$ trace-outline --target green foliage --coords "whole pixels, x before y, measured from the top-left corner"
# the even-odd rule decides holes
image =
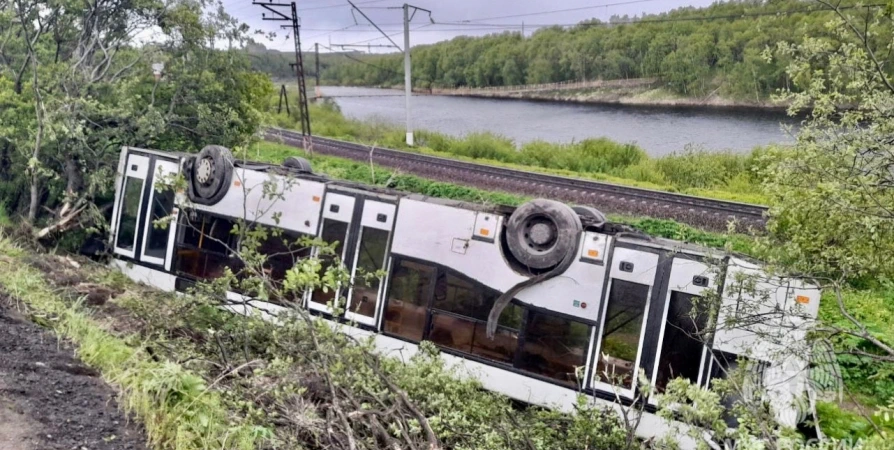
[[[34,224],[43,216],[49,221],[61,221],[60,211],[86,211],[72,223],[87,227],[104,224],[99,203],[111,201],[120,148],[124,145],[191,152],[211,143],[234,147],[249,142],[261,123],[273,89],[268,77],[250,69],[247,56],[239,49],[222,50],[212,42],[224,36],[233,43],[244,39],[246,30],[221,10],[205,12],[203,3],[190,0],[107,2],[72,2],[65,0],[52,0],[41,2],[0,2],[0,103],[0,199],[12,214],[23,213]],[[153,64],[165,64],[157,79],[153,74]],[[144,42],[143,36],[158,35],[159,42]]]
[[[9,228],[12,224],[6,205],[0,201],[0,228]]]
[[[894,89],[891,74],[877,68],[891,66],[890,40],[879,36],[891,36],[892,16],[878,7],[861,12],[842,11],[842,17],[828,23],[829,35],[808,37],[799,45],[779,43],[779,51],[792,61],[788,70],[800,92],[784,92],[783,97],[792,102],[792,112],[810,108],[811,117],[800,130],[795,147],[788,149],[773,149],[764,156],[765,166],[761,173],[772,206],[769,227],[775,238],[769,245],[779,249],[779,258],[805,272],[834,278],[893,277],[894,269],[889,257],[894,251],[894,173],[890,169],[894,161],[890,149],[894,120],[889,112],[894,102]],[[847,105],[849,109],[839,110],[840,105]]]
[[[837,404],[828,402],[818,402],[817,407],[817,412],[819,416],[822,429],[829,437],[837,439],[848,439],[865,438],[875,434],[871,424],[866,421],[863,417],[855,413],[841,409]]]
[[[765,50],[781,42],[803,43],[806,36],[826,36],[825,24],[834,16],[830,11],[807,11],[811,9],[826,9],[818,4],[796,0],[764,2],[747,0],[715,3],[705,8],[682,7],[666,13],[646,15],[636,18],[614,16],[606,22],[591,18],[569,28],[551,27],[538,29],[529,37],[514,31],[478,37],[460,36],[449,41],[413,48],[413,84],[424,88],[502,86],[575,80],[657,78],[660,86],[676,94],[701,98],[714,95],[754,102],[765,101],[778,89],[792,86],[792,77],[786,70],[789,60],[785,54],[771,61],[764,57]],[[323,84],[386,86],[400,85],[403,81],[402,58],[399,54],[368,55],[358,54],[328,54],[323,57],[321,75]],[[257,49],[255,67],[282,78],[288,77],[288,55],[282,53],[277,64],[272,64],[270,51]],[[892,31],[887,27],[873,36],[879,41]],[[703,20],[697,18],[716,16],[723,19]]]
[[[894,363],[878,361],[869,355],[883,355],[874,344],[863,338],[845,333],[837,333],[829,338],[838,350],[838,362],[842,370],[843,380],[850,391],[857,394],[871,405],[885,405],[894,400]],[[894,287],[889,282],[883,285],[861,290],[847,288],[841,293],[843,302],[855,319],[865,326],[868,332],[880,339],[885,340],[894,335],[894,311],[891,306],[894,302]],[[821,301],[820,317],[827,324],[836,328],[856,332],[855,325],[840,313],[838,303],[834,292],[826,292]],[[865,351],[866,355],[858,354]]]
[[[839,9],[834,18],[826,22],[824,32],[804,37],[799,43],[781,42],[775,47],[776,55],[787,62],[787,73],[795,85],[779,97],[791,103],[791,113],[809,110],[809,119],[802,125],[794,147],[770,149],[758,157],[758,171],[771,205],[768,227],[771,234],[759,242],[758,250],[785,269],[812,276],[825,287],[820,313],[827,336],[834,344],[845,387],[871,410],[883,414],[891,406],[894,389],[892,309],[894,265],[890,261],[894,246],[894,178],[891,142],[894,125],[890,112],[894,99],[890,66],[891,8]],[[863,434],[866,422],[858,426],[852,415],[841,413],[827,405],[822,408],[835,434]]]
[[[747,178],[749,174],[748,157],[727,152],[712,152],[687,148],[683,153],[673,154],[655,160],[658,169],[669,183],[676,186],[683,186],[697,188],[708,188],[728,185],[734,178],[739,177],[738,181],[753,189],[756,185],[748,182]]]

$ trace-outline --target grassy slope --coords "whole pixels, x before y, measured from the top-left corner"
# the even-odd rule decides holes
[[[139,418],[145,427],[151,447],[161,449],[188,450],[205,448],[254,449],[264,430],[245,424],[225,407],[218,392],[209,388],[201,377],[173,362],[158,361],[145,351],[140,340],[114,334],[102,326],[83,305],[65,300],[47,281],[40,272],[27,264],[28,255],[5,238],[0,238],[0,286],[25,305],[34,320],[52,329],[60,336],[76,343],[78,356],[87,364],[101,371],[103,377],[120,391],[120,403],[126,412]]]
[[[160,292],[129,280],[116,270],[83,260],[76,270],[57,256],[22,252],[4,238],[0,238],[0,285],[33,310],[33,317],[76,343],[80,357],[121,390],[121,404],[144,421],[158,450],[348,448],[330,445],[325,437],[339,427],[328,422],[334,404],[321,388],[320,369],[338,385],[342,401],[356,402],[345,407],[355,431],[365,428],[373,415],[391,432],[402,430],[419,438],[422,431],[404,414],[405,400],[417,406],[445,448],[495,450],[522,448],[525,442],[536,442],[538,448],[617,448],[626,435],[613,411],[583,399],[580,414],[573,415],[537,408],[520,408],[506,397],[485,390],[462,369],[447,367],[432,345],[405,363],[391,357],[380,357],[370,366],[371,342],[353,340],[320,322],[307,322],[296,316],[285,317],[277,324],[225,312],[211,304],[212,291],[182,295]],[[86,307],[77,302],[81,286],[117,293],[104,306]],[[384,373],[404,394],[396,395],[380,381]],[[197,368],[195,373],[185,370],[175,360]]]

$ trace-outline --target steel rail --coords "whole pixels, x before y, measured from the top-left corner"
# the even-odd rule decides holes
[[[465,174],[472,174],[487,179],[502,179],[524,184],[599,195],[634,202],[651,202],[666,206],[681,208],[762,223],[767,207],[759,205],[730,201],[712,199],[662,191],[620,185],[599,181],[526,171],[387,148],[375,147],[372,157],[380,162],[387,160],[396,164],[420,164],[439,168],[449,172],[461,171]],[[320,153],[335,154],[357,160],[369,161],[373,146],[314,136],[314,150]],[[269,128],[265,139],[275,141],[279,138],[291,145],[301,148],[301,134],[294,131],[276,128]]]

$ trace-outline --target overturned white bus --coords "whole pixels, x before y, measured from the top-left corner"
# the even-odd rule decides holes
[[[718,251],[651,237],[608,223],[599,211],[538,199],[517,208],[485,206],[433,198],[332,180],[313,174],[305,160],[290,157],[283,165],[237,162],[226,148],[209,145],[196,156],[125,147],[121,152],[111,230],[112,262],[131,278],[169,291],[182,290],[240,264],[226,249],[238,247],[231,229],[239,219],[282,229],[282,240],[312,235],[337,245],[343,264],[351,273],[384,271],[387,275],[375,282],[344,289],[337,295],[347,300],[343,317],[333,317],[327,307],[334,293],[313,292],[304,299],[304,306],[322,319],[342,323],[348,332],[373,336],[380,351],[407,359],[424,339],[437,344],[450,364],[461,364],[487,388],[527,403],[571,411],[580,392],[611,404],[630,404],[638,393],[637,372],[641,368],[656,391],[661,391],[671,378],[682,377],[705,388],[745,356],[759,366],[758,381],[768,390],[767,400],[780,422],[793,426],[802,418],[797,407],[806,389],[806,361],[781,348],[802,342],[819,305],[820,290],[798,280],[762,276],[759,265]],[[671,426],[656,415],[653,395],[637,432],[644,437],[664,435]],[[273,238],[265,251],[289,257],[270,258],[272,277],[282,277],[294,260]],[[694,300],[708,290],[721,293],[722,304],[715,314],[692,313]],[[161,176],[181,173],[189,186],[183,196],[159,188]],[[748,293],[732,279],[757,274],[764,296]],[[258,186],[272,182],[283,186],[281,199],[266,198]],[[729,320],[744,310],[761,321],[752,325]],[[694,337],[711,322],[717,326],[708,340]],[[251,300],[250,304],[270,312],[282,306]],[[154,221],[174,215],[169,228],[153,227]],[[227,297],[244,298],[232,291]]]

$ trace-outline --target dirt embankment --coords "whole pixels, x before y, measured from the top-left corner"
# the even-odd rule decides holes
[[[4,293],[0,293],[0,450],[144,450],[146,439],[139,426],[129,421],[118,408],[115,392],[100,378],[98,373],[73,357],[70,345],[31,322],[19,313],[13,300]]]
[[[568,103],[662,107],[675,108],[711,108],[741,110],[784,110],[788,105],[763,99],[732,99],[721,96],[715,91],[706,96],[682,96],[667,90],[657,79],[631,79],[627,80],[599,80],[579,82],[567,82],[536,85],[502,86],[479,88],[465,88],[445,89],[441,88],[421,89],[414,89],[414,93],[432,95],[524,100]]]

